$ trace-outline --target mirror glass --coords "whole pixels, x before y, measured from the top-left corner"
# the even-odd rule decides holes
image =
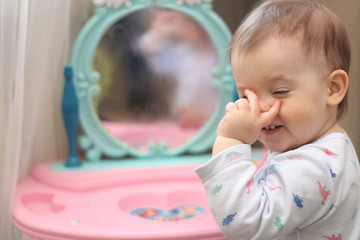
[[[93,70],[99,72],[101,92],[94,98],[94,103],[99,119],[104,127],[116,138],[138,149],[148,149],[148,141],[166,141],[168,148],[179,146],[196,133],[210,117],[213,113],[219,100],[219,94],[211,85],[211,71],[217,64],[217,55],[214,47],[208,35],[200,25],[188,16],[180,12],[168,9],[163,9],[154,7],[132,13],[114,23],[105,33],[96,49],[93,61]]]

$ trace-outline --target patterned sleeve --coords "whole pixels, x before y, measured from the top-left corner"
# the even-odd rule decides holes
[[[252,161],[251,154],[251,149],[249,145],[243,144],[228,149],[215,156],[207,163],[195,170],[202,182],[207,193],[208,202],[218,224],[226,237],[237,240],[274,239],[292,233],[305,227],[319,219],[327,213],[331,207],[332,198],[334,191],[333,177],[335,173],[329,168],[328,159],[332,157],[330,153],[314,148],[302,148],[277,155],[270,155],[256,162]]]

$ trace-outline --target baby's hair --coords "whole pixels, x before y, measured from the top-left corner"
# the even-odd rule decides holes
[[[243,55],[267,36],[275,34],[288,37],[301,37],[300,40],[307,53],[317,55],[323,56],[324,59],[331,72],[338,69],[344,70],[348,75],[350,68],[350,45],[346,30],[340,19],[332,12],[327,8],[319,3],[309,0],[267,0],[260,3],[244,20],[236,31],[229,47],[230,59]],[[347,107],[347,93],[338,107],[338,119]]]

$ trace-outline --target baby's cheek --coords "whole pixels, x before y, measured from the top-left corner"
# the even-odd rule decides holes
[[[297,100],[297,101],[288,102],[284,101],[282,103],[279,115],[279,117],[288,123],[303,124],[313,121],[317,114],[312,106],[312,103],[308,101],[301,100]]]
[[[286,121],[287,120],[288,120],[294,116],[297,115],[296,112],[297,111],[296,108],[295,104],[292,103],[287,101],[282,101],[281,107],[279,113],[279,117]]]

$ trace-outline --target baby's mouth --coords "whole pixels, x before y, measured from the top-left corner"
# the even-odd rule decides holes
[[[264,130],[273,130],[281,127],[281,125],[268,125],[268,126],[261,128]]]

